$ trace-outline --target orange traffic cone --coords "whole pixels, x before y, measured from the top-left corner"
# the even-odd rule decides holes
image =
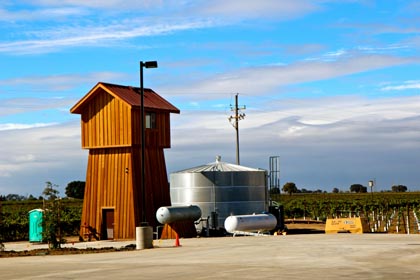
[[[179,237],[178,233],[176,233],[175,246],[176,247],[182,246],[180,244]]]

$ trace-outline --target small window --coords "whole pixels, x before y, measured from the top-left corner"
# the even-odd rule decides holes
[[[149,112],[147,113],[146,114],[146,118],[145,120],[146,124],[146,128],[152,129],[156,128],[156,113]]]

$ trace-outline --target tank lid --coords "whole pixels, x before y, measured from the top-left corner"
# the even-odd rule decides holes
[[[234,171],[263,171],[265,170],[248,167],[245,167],[245,166],[228,163],[221,161],[221,156],[217,156],[215,162],[210,163],[203,165],[187,169],[175,172],[176,173],[195,173],[213,171],[229,172]]]

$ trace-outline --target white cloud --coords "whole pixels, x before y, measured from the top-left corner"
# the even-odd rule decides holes
[[[243,19],[270,18],[282,21],[297,17],[302,16],[320,9],[320,6],[316,5],[313,1],[301,0],[288,1],[268,0],[255,1],[251,0],[232,0],[228,1],[218,0],[212,1],[202,1],[202,4],[197,8],[197,12],[209,16],[223,17],[227,20],[238,19],[236,18]]]
[[[286,65],[275,65],[256,67],[249,67],[213,76],[195,84],[191,81],[186,81],[187,85],[182,87],[161,88],[159,92],[171,94],[170,92],[186,94],[190,94],[197,98],[214,98],[222,96],[233,91],[255,96],[260,95],[267,95],[283,86],[307,82],[322,80],[374,70],[398,65],[415,63],[420,60],[416,58],[376,55],[361,55],[328,62],[324,61],[308,61]]]
[[[53,52],[68,47],[78,47],[97,46],[109,47],[110,43],[139,37],[165,35],[174,32],[192,29],[206,28],[218,24],[208,20],[168,20],[163,23],[155,18],[148,22],[135,19],[130,20],[126,20],[121,23],[115,24],[114,23],[102,26],[57,27],[53,30],[46,29],[36,32],[29,32],[40,37],[39,39],[20,40],[0,43],[0,53],[26,54],[43,53]]]
[[[48,6],[77,6],[93,8],[104,9],[127,9],[152,8],[157,6],[160,7],[165,3],[170,4],[177,1],[159,0],[144,0],[140,1],[134,0],[92,0],[88,1],[82,0],[63,0],[59,1],[55,0],[32,0],[28,1],[33,5]]]
[[[77,8],[66,7],[62,8],[40,9],[33,10],[29,10],[10,11],[0,8],[0,22],[30,21],[38,20],[43,21],[50,21],[53,19],[57,20],[61,20],[65,17],[76,16],[81,17],[88,14],[85,10]]]
[[[128,78],[127,74],[115,72],[94,72],[92,73],[62,74],[60,75],[55,74],[51,75],[37,76],[26,76],[6,79],[0,80],[0,86],[6,87],[18,87],[21,89],[25,87],[30,87],[33,91],[33,89],[40,88],[44,91],[61,91],[65,90],[72,89],[81,85],[88,84],[92,86],[96,84],[99,81],[107,82],[108,81],[119,80]]]
[[[34,6],[47,8],[64,7],[94,9],[113,11],[130,11],[135,10],[139,12],[160,13],[168,15],[176,13],[184,16],[194,14],[209,16],[221,16],[228,20],[234,17],[246,18],[269,17],[275,18],[282,21],[286,18],[291,18],[306,14],[320,9],[320,6],[311,1],[305,0],[293,0],[295,1],[285,0],[280,1],[272,0],[263,0],[259,1],[245,0],[238,0],[222,1],[218,0],[206,1],[190,1],[160,0],[154,1],[148,0],[144,1],[128,0],[108,0],[104,1],[94,0],[89,1],[79,0],[65,0],[61,1],[51,0],[32,0],[27,2]]]
[[[340,49],[338,50],[326,53],[325,56],[330,57],[339,57],[344,55],[348,53],[347,52],[345,49]]]
[[[357,49],[366,53],[387,53],[395,51],[399,51],[410,48],[410,46],[408,45],[394,44],[396,45],[380,46],[358,46]]]
[[[59,24],[63,18],[68,17],[72,20],[72,24],[57,26],[53,29],[47,27],[36,29],[28,25],[25,29],[26,38],[0,42],[0,53],[27,54],[34,54],[54,52],[67,47],[96,46],[108,47],[114,43],[140,37],[162,35],[192,29],[198,29],[236,24],[243,20],[260,18],[265,19],[269,17],[278,21],[298,17],[318,10],[321,8],[307,0],[281,1],[266,0],[262,1],[239,0],[225,1],[199,1],[195,2],[163,1],[158,2],[152,1],[80,1],[72,0],[66,1],[41,0],[30,2],[34,10],[25,10],[9,11],[4,9],[0,9],[0,17],[7,21],[54,20]],[[89,8],[107,10],[108,14],[101,16],[96,13],[90,17],[89,13],[94,13]],[[132,10],[139,10],[138,14],[133,14]]]
[[[0,116],[7,116],[25,113],[26,114],[33,112],[47,110],[54,110],[61,111],[63,107],[69,108],[75,101],[74,99],[62,98],[48,98],[44,97],[42,98],[24,98],[2,99],[0,105]],[[3,119],[3,124],[0,124],[0,130],[12,129],[27,128],[31,127],[34,125],[39,126],[37,127],[51,125],[52,121],[50,119],[48,123],[26,124],[21,124],[14,121],[10,123],[4,123],[7,121]]]
[[[27,124],[11,123],[8,123],[4,124],[0,124],[0,131],[9,130],[16,130],[25,129],[36,128],[45,127],[53,125],[56,125],[56,123],[41,123]]]
[[[420,89],[420,81],[407,81],[402,84],[403,85],[398,85],[386,86],[382,87],[381,90],[386,91],[396,91],[407,90],[416,89]]]
[[[45,181],[51,181],[63,187],[71,181],[81,179],[83,181],[87,157],[86,152],[81,149],[80,142],[80,122],[76,122],[42,127],[33,126],[33,128],[13,130],[4,130],[0,131],[0,136],[2,144],[0,147],[0,193],[4,194],[11,193],[32,194],[39,195],[42,191]]]

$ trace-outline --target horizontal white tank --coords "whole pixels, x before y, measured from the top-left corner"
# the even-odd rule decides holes
[[[251,215],[244,215],[230,216],[225,219],[224,226],[226,231],[230,233],[234,233],[240,231],[248,232],[259,231],[266,231],[271,230],[275,228],[277,224],[277,220],[275,216],[271,214],[255,214]]]
[[[198,206],[194,205],[188,206],[169,206],[161,207],[157,210],[156,215],[157,220],[162,224],[167,224],[179,221],[195,221],[201,218],[201,210]]]

